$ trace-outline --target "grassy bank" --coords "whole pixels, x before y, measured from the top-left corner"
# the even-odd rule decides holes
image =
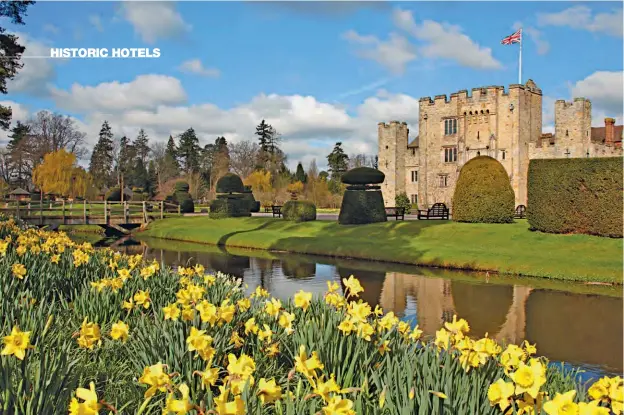
[[[59,225],[58,230],[63,232],[70,233],[85,233],[99,235],[105,235],[105,229],[98,225],[90,225]]]
[[[523,220],[507,225],[467,224],[442,221],[393,221],[362,226],[344,226],[328,221],[318,221],[299,224],[271,218],[244,218],[213,220],[206,217],[182,217],[153,222],[143,234],[145,236],[234,247],[275,250],[280,251],[392,262],[494,272],[565,280],[622,284],[622,240],[582,235],[553,235],[529,231],[527,222]]]

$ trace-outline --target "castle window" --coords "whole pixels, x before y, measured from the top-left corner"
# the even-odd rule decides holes
[[[417,182],[418,180],[418,171],[412,171],[411,174],[411,181],[413,182]]]
[[[388,149],[388,146],[386,144],[385,148]]]
[[[417,204],[418,202],[418,195],[416,194],[411,194],[411,198],[410,196],[411,202],[413,204]]]
[[[569,136],[569,133],[567,129],[566,128],[566,132],[565,135],[568,136]]]
[[[506,158],[506,151],[504,150],[501,151],[501,156],[502,160],[505,160]]]
[[[415,156],[415,148],[412,148],[412,156]]]
[[[448,175],[439,175],[439,187],[448,187]]]
[[[480,151],[477,151],[477,156],[480,156]]]
[[[444,121],[445,131],[444,135],[449,135],[456,134],[457,132],[457,119],[447,119]]]
[[[446,147],[448,148],[444,148],[444,159],[445,163],[452,163],[457,161],[457,147]]]

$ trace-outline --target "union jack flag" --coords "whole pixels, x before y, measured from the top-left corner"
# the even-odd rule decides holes
[[[509,36],[502,39],[501,44],[504,45],[508,45],[516,43],[520,43],[522,38],[522,29],[519,29],[518,31]]]

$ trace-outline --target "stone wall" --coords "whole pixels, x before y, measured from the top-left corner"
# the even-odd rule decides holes
[[[378,169],[385,174],[385,179],[381,186],[384,200],[385,206],[394,206],[396,195],[405,191],[406,175],[406,157],[409,131],[405,122],[392,121],[388,124],[382,123],[378,124],[379,149],[378,150]]]

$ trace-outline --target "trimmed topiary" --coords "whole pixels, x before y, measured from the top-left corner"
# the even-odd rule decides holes
[[[249,209],[249,203],[247,200],[240,198],[217,198],[210,202],[210,208],[209,217],[215,219],[231,217],[247,217],[251,216]]]
[[[623,234],[623,216],[622,197],[623,181],[622,172],[624,167],[622,157],[610,157],[608,158],[592,158],[531,160],[529,164],[527,188],[528,192],[527,215],[528,222],[533,229],[551,233],[578,233],[621,238]]]
[[[292,200],[286,202],[282,208],[281,212],[285,220],[293,221],[297,222],[312,221],[316,220],[316,207],[314,203],[307,201]]]
[[[515,195],[508,175],[503,166],[496,160],[488,156],[478,156],[465,164],[462,168],[457,181],[453,198],[453,220],[460,222],[483,223],[512,223],[515,209]]]
[[[105,200],[108,201],[121,201],[121,192],[119,188],[113,188],[109,190],[109,191],[105,196]]]
[[[395,207],[398,207],[397,208],[401,207],[405,208],[405,214],[409,214],[412,207],[412,206],[408,197],[406,193],[404,192],[397,194],[395,197]]]
[[[186,199],[183,199],[180,203],[180,209],[181,213],[193,213],[194,211],[194,203],[191,197]]]
[[[250,186],[245,186],[243,193],[243,199],[247,200],[249,204],[250,210],[250,212],[259,212],[260,210],[260,202],[256,201]]]
[[[188,183],[184,181],[179,181],[175,183],[174,188],[174,193],[179,192],[188,193],[190,189],[190,187]]]
[[[384,173],[376,169],[368,167],[358,167],[350,170],[341,176],[341,181],[346,184],[353,185],[380,184],[384,181],[385,177]]]
[[[216,193],[244,193],[245,188],[241,179],[238,175],[231,173],[227,173],[218,180],[216,184]]]
[[[383,197],[379,185],[385,179],[385,175],[379,170],[367,167],[359,167],[348,171],[341,178],[342,182],[349,185],[344,193],[340,212],[338,220],[340,224],[363,224],[388,221],[385,211]]]

